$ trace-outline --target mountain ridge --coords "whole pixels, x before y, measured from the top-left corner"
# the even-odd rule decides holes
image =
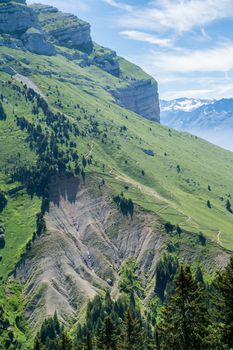
[[[211,142],[228,149],[233,150],[233,145],[231,135],[231,131],[233,127],[233,99],[227,98],[229,99],[224,98],[220,100],[190,99],[184,98],[182,99],[167,101],[161,100],[161,117],[162,123],[168,126],[176,128],[178,130],[187,131],[204,138]]]

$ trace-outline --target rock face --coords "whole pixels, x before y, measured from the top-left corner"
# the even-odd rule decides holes
[[[76,49],[85,52],[89,53],[93,50],[93,45],[90,32],[90,24],[81,20],[73,15],[60,12],[55,7],[37,4],[36,5],[32,5],[32,7],[37,14],[41,25],[43,29],[56,44],[70,48]]]
[[[34,28],[29,28],[26,32],[22,37],[23,42],[25,47],[27,50],[38,54],[49,55],[54,55],[56,52],[52,44],[48,42],[44,33]]]
[[[87,52],[91,52],[92,50],[92,43],[90,35],[90,25],[86,23],[78,26],[73,26],[64,28],[60,28],[55,30],[50,31],[49,33],[56,41],[59,45],[69,47],[67,48],[72,48],[77,49],[81,51]]]
[[[157,82],[151,79],[145,80],[139,80],[134,82],[127,87],[113,92],[113,96],[115,97],[117,102],[124,107],[137,113],[148,119],[156,122],[160,122],[160,111],[159,102],[158,89]]]
[[[14,35],[14,36],[23,34],[25,31],[31,27],[39,28],[39,23],[38,25],[37,17],[34,11],[28,7],[24,5],[23,6],[24,2],[20,2],[20,4],[2,2],[2,5],[0,7],[0,33],[5,33]]]

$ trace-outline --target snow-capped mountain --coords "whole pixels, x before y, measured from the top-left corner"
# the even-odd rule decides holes
[[[169,101],[162,100],[160,101],[161,113],[161,123],[179,130],[187,131],[202,137],[223,147],[233,150],[233,99],[209,100],[205,99],[183,98]]]
[[[215,102],[215,100],[211,99],[203,99],[185,98],[178,98],[180,99],[175,99],[170,101],[162,100],[160,100],[161,107],[161,111],[163,112],[170,111],[176,111],[178,110],[186,112],[190,112],[204,105],[207,105]]]

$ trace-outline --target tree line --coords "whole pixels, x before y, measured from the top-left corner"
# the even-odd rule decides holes
[[[129,294],[123,294],[116,300],[112,299],[108,291],[104,298],[97,296],[88,303],[85,321],[77,326],[71,335],[59,321],[57,314],[45,321],[35,339],[34,350],[139,350],[228,350],[233,349],[233,256],[224,270],[218,272],[213,282],[209,284],[204,283],[203,279],[193,275],[190,266],[182,264],[179,268],[176,261],[169,261],[163,262],[163,267],[168,265],[170,273],[175,275],[174,280],[174,289],[166,299],[161,295],[163,300],[161,307],[151,307],[143,308],[137,300],[132,290]],[[164,282],[161,276],[159,284]],[[156,289],[160,294],[159,285]],[[162,268],[160,266],[160,276]]]

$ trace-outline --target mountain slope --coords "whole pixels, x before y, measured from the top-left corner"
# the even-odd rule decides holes
[[[42,31],[43,39],[54,45],[57,54],[43,55],[23,49],[19,46],[10,47],[18,38],[7,35],[7,41],[0,48],[1,61],[0,70],[1,102],[6,115],[0,122],[0,187],[8,202],[0,215],[5,228],[5,246],[1,251],[0,274],[4,282],[0,291],[4,295],[4,288],[12,281],[22,283],[20,292],[25,301],[26,318],[34,331],[44,318],[56,309],[60,317],[68,323],[78,313],[82,317],[82,308],[89,297],[108,288],[116,295],[120,292],[121,266],[134,256],[136,260],[139,278],[146,292],[140,299],[144,304],[154,296],[155,274],[156,265],[163,253],[168,252],[188,262],[193,262],[194,267],[201,265],[206,273],[212,273],[217,266],[225,265],[233,246],[233,215],[226,208],[227,199],[231,200],[232,188],[233,154],[186,133],[180,133],[145,118],[131,110],[142,100],[147,113],[154,113],[152,119],[159,120],[157,97],[156,82],[137,67],[118,57],[107,49],[94,44],[91,53],[63,46],[58,42],[48,38]],[[23,337],[12,310],[13,306],[9,304],[7,308],[12,316],[11,323],[19,339]],[[121,103],[119,93],[123,91],[124,97],[127,89],[130,96],[129,109],[125,108],[128,102]],[[118,64],[119,72],[109,70],[108,59],[115,61],[111,66]],[[174,225],[173,232],[166,232],[164,225],[169,221]],[[200,230],[207,238],[206,246],[200,239]],[[130,197],[134,204],[134,214],[129,209]],[[182,234],[177,234],[177,224],[182,228]],[[105,58],[101,61],[96,59],[103,54]],[[126,208],[131,215],[124,215]],[[206,205],[209,199],[211,208]]]

